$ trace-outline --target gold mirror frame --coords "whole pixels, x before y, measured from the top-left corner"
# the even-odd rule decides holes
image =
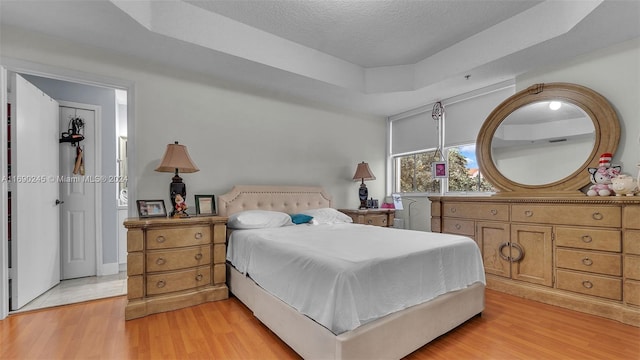
[[[476,156],[482,174],[498,191],[496,195],[516,195],[531,196],[554,195],[585,195],[579,190],[589,184],[590,180],[587,167],[597,167],[599,158],[602,153],[615,153],[620,137],[620,126],[616,112],[606,98],[594,91],[586,87],[569,83],[550,83],[546,84],[535,84],[513,95],[504,101],[494,109],[485,121],[478,134]],[[515,182],[504,176],[497,168],[492,157],[492,141],[498,126],[514,111],[526,105],[537,102],[552,100],[565,101],[580,107],[592,119],[595,130],[595,142],[591,153],[585,162],[576,170],[568,176],[552,183],[537,185],[528,185]]]

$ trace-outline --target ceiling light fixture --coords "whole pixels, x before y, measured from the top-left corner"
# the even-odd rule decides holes
[[[561,102],[557,101],[551,101],[549,104],[549,108],[554,111],[556,111],[561,108],[562,104]]]

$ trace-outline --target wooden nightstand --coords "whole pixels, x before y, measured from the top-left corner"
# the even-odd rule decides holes
[[[124,225],[128,230],[127,235],[127,294],[128,302],[125,309],[125,320],[142,317],[150,314],[172,310],[228,298],[228,289],[226,285],[226,217],[210,216],[173,219],[169,218],[133,218],[125,220]]]
[[[364,210],[356,209],[337,209],[340,211],[348,215],[352,218],[354,223],[378,226],[385,227],[393,227],[395,209],[362,209]]]

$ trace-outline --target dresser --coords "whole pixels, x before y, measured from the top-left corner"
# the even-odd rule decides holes
[[[127,296],[128,300],[125,310],[125,319],[129,320],[160,312],[168,311],[204,303],[228,298],[225,263],[226,253],[226,217],[209,217],[171,218],[129,218],[123,223],[127,230]]]
[[[488,288],[539,301],[613,319],[640,327],[640,197],[548,197],[536,198],[497,196],[487,197],[438,196],[431,197],[432,231],[469,236],[477,242],[483,256]]]
[[[337,209],[346,214],[352,218],[354,223],[378,226],[385,227],[392,227],[394,221],[395,209]]]

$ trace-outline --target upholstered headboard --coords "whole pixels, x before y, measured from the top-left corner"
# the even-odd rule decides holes
[[[228,216],[240,211],[257,209],[266,210],[279,211],[291,214],[302,210],[328,207],[332,207],[332,199],[321,187],[287,186],[265,186],[237,185],[228,193],[218,196],[218,214],[222,216]]]

